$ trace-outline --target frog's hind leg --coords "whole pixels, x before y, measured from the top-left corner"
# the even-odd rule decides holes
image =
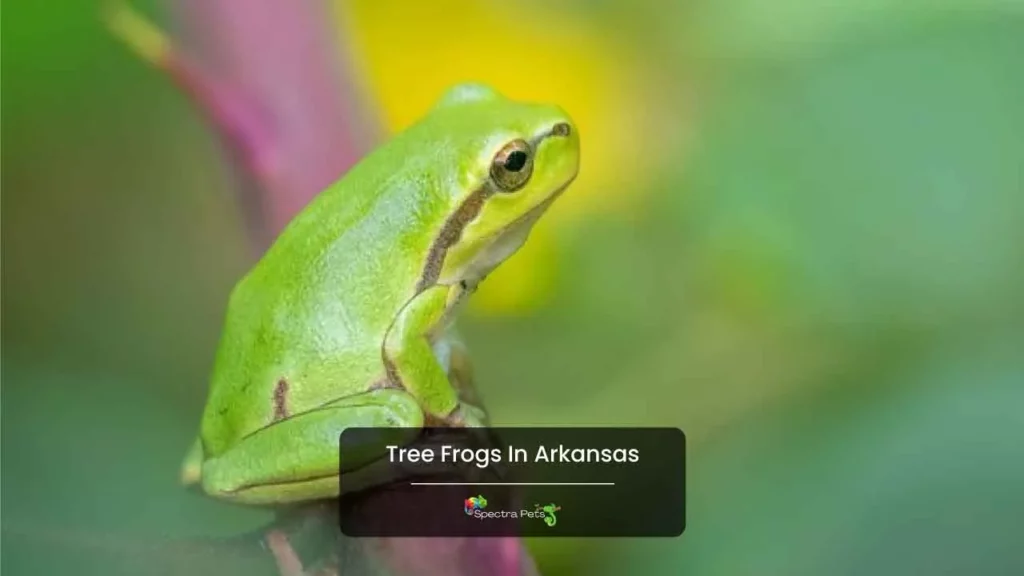
[[[277,504],[336,497],[340,487],[339,436],[345,429],[353,427],[390,427],[419,428],[423,421],[423,413],[417,402],[405,391],[393,389],[379,389],[338,400],[316,409],[279,421],[244,438],[227,452],[206,459],[202,467],[202,485],[206,492],[225,499],[248,504]],[[346,458],[344,470],[348,472],[379,459],[383,455],[372,451]]]

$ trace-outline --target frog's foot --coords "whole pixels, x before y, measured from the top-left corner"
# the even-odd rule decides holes
[[[488,422],[487,414],[482,408],[463,402],[443,421],[445,426],[454,427],[486,427]]]

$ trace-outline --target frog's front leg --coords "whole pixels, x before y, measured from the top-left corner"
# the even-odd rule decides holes
[[[381,455],[368,453],[364,457],[354,456],[339,467],[339,450],[338,439],[343,430],[353,427],[397,427],[420,428],[423,423],[423,413],[415,399],[404,391],[393,389],[380,389],[339,399],[314,410],[277,422],[246,437],[226,452],[204,459],[201,471],[201,485],[207,493],[238,502],[256,504],[276,504],[335,497],[339,494],[339,471],[351,470],[372,462]]]
[[[435,342],[444,335],[449,287],[438,285],[423,291],[405,306],[385,339],[384,359],[391,381],[406,390],[420,402],[429,417],[456,426],[481,426],[480,410],[460,404],[458,392],[450,380],[445,366],[440,362],[435,350]]]

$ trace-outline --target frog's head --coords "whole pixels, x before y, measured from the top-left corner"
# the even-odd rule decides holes
[[[437,281],[442,284],[465,283],[472,286],[522,246],[533,225],[576,176],[579,168],[579,136],[575,125],[566,113],[557,106],[513,101],[485,86],[477,84],[462,84],[449,90],[435,107],[431,115],[445,130],[445,145],[450,146],[460,159],[444,179],[458,184],[452,187],[451,210],[436,240],[437,247],[445,250]]]

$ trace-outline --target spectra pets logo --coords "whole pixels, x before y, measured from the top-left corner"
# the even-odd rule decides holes
[[[484,510],[489,502],[481,495],[464,499],[464,511],[466,515],[479,520],[496,519],[522,519],[529,518],[542,520],[549,527],[554,527],[557,523],[556,512],[561,511],[561,507],[553,503],[545,505],[535,504],[534,509],[508,510]]]
[[[538,504],[535,504],[535,513],[543,513],[543,520],[548,527],[552,527],[556,525],[557,521],[557,517],[555,513],[561,510],[561,507],[553,503],[542,506]]]
[[[468,498],[464,501],[464,510],[467,515],[473,515],[474,511],[486,509],[487,501],[482,495],[472,497]]]

